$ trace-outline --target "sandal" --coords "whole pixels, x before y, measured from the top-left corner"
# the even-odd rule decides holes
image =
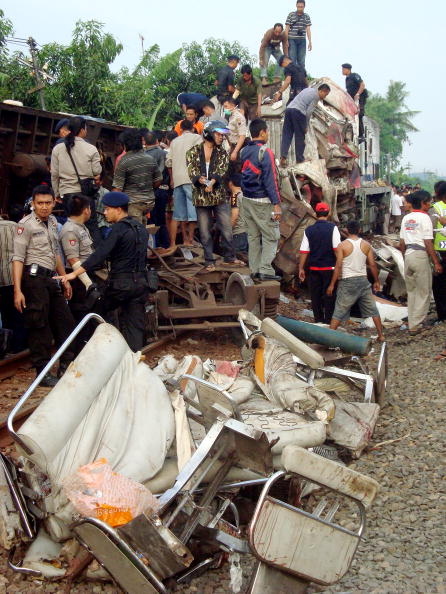
[[[246,263],[240,260],[236,259],[236,260],[228,262],[224,262],[224,265],[227,266],[233,266],[242,267],[246,267]]]
[[[207,272],[212,272],[216,271],[216,266],[213,264],[209,264],[205,266],[204,271]]]

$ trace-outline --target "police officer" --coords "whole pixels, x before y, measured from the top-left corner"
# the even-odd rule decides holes
[[[433,293],[436,305],[438,321],[442,322],[446,320],[446,182],[443,182],[438,185],[436,193],[436,201],[432,206],[430,213],[434,222],[434,248],[443,269],[442,274],[435,273],[433,277]]]
[[[110,313],[120,307],[119,320],[120,329],[130,348],[136,352],[144,346],[145,314],[145,305],[149,289],[146,267],[146,263],[148,244],[148,236],[145,227],[134,218],[128,216],[129,197],[123,192],[109,192],[103,197],[104,213],[107,221],[113,225],[110,234],[99,248],[91,254],[83,264],[71,273],[60,278],[65,283],[76,278],[82,273],[91,271],[108,259],[110,263],[110,270],[109,281],[104,293],[103,306],[106,317],[112,321]]]
[[[28,341],[31,361],[38,375],[50,359],[53,336],[57,347],[63,343],[74,328],[74,321],[59,284],[54,277],[56,271],[61,275],[65,274],[58,238],[57,220],[51,214],[55,205],[54,194],[48,185],[41,185],[34,188],[32,196],[33,212],[22,219],[18,224],[14,241],[13,270],[14,294],[14,305],[19,312],[23,312],[25,324],[28,330]],[[74,357],[69,348],[61,357],[59,366],[58,377],[62,375],[69,363]],[[57,382],[57,378],[48,372],[44,377],[40,385],[52,388]],[[67,282],[64,286],[65,297],[70,300],[72,292],[71,285]]]
[[[62,228],[59,236],[67,265],[67,272],[77,269],[93,252],[93,242],[89,231],[85,224],[91,216],[90,198],[80,194],[71,196],[69,207],[69,218]],[[76,278],[72,283],[72,297],[69,303],[71,311],[76,322],[80,322],[84,316],[90,312],[94,304],[92,299],[87,298],[87,290],[91,291],[95,289],[92,280],[85,272],[80,278]],[[94,329],[85,327],[77,337],[76,343],[80,349],[90,337]]]
[[[359,108],[359,141],[362,142],[365,140],[364,135],[364,129],[363,120],[365,113],[365,107],[368,96],[368,92],[365,86],[365,83],[360,75],[352,72],[352,65],[348,63],[344,63],[342,66],[342,73],[346,78],[346,89],[348,93],[354,100],[358,102]]]

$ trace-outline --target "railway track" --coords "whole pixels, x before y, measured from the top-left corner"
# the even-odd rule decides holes
[[[29,369],[31,365],[29,358],[29,350],[26,350],[0,361],[0,382],[14,376],[19,369]],[[144,356],[153,356],[158,351],[169,344],[177,340],[180,336],[184,336],[191,333],[186,331],[180,331],[173,335],[167,336],[145,346],[141,351]],[[13,443],[6,426],[9,413],[0,417],[0,448],[12,447]],[[39,405],[42,399],[41,397],[38,401],[31,404],[17,415],[15,419],[15,426],[20,427]],[[1,392],[1,383],[0,385],[0,394]]]

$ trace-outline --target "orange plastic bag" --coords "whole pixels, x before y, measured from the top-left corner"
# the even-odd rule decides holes
[[[157,501],[150,491],[138,482],[114,472],[104,457],[90,464],[80,467],[75,473],[64,480],[63,486],[66,497],[70,500],[77,512],[86,517],[94,517],[105,522],[113,527],[120,526],[127,523],[144,511],[156,511],[159,506]]]

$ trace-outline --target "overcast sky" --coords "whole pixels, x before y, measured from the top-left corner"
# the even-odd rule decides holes
[[[409,109],[421,111],[414,121],[420,131],[411,136],[411,145],[406,147],[403,164],[411,164],[411,171],[437,171],[446,174],[446,167],[443,162],[443,146],[446,130],[446,121],[443,110],[446,87],[445,71],[444,26],[446,19],[446,4],[440,0],[431,0],[425,4],[412,0],[378,0],[367,2],[363,0],[308,0],[306,9],[313,22],[313,52],[307,55],[307,70],[315,77],[328,76],[340,84],[344,84],[339,65],[347,61],[352,63],[355,71],[361,74],[371,92],[385,93],[390,79],[407,82]],[[25,38],[31,35],[41,44],[53,41],[68,44],[76,20],[96,19],[104,23],[107,31],[116,36],[125,46],[116,66],[125,65],[130,67],[137,62],[141,51],[140,33],[144,36],[146,47],[157,42],[163,54],[175,50],[184,42],[197,41],[210,37],[238,40],[256,56],[263,32],[276,22],[285,22],[287,14],[295,8],[294,0],[247,0],[240,2],[217,3],[211,0],[156,0],[125,0],[121,2],[78,0],[72,3],[50,0],[3,0],[2,7],[14,24],[16,36]]]

